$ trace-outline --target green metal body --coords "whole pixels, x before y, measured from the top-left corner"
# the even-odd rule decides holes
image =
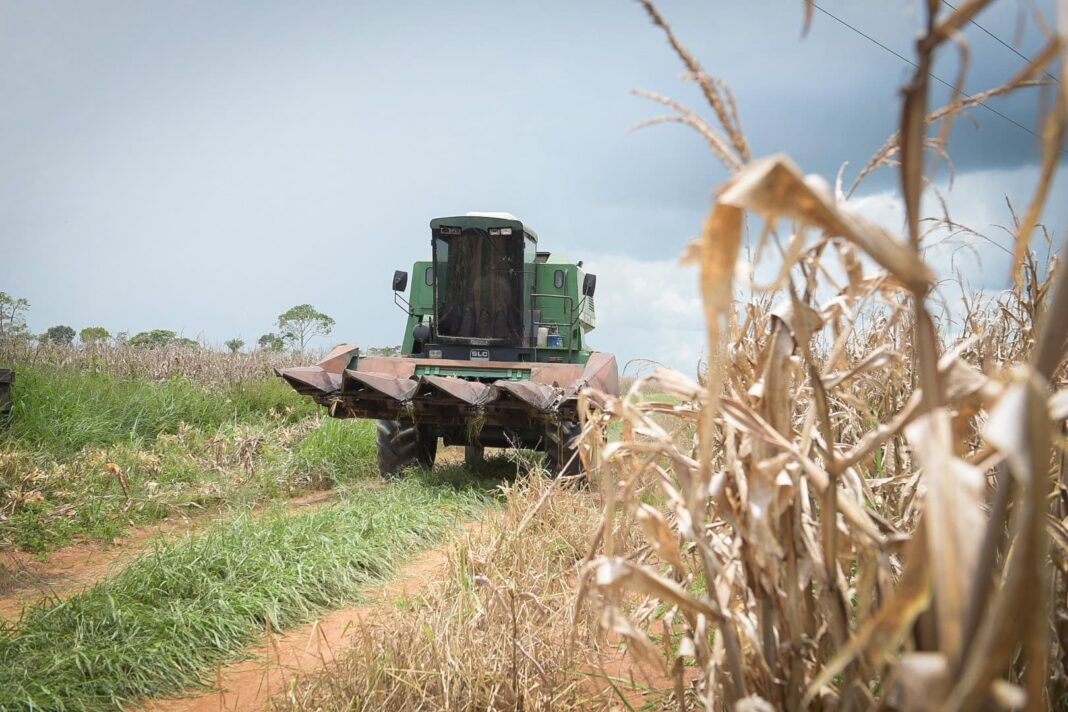
[[[537,251],[537,235],[515,218],[468,215],[436,219],[431,222],[432,232],[435,236],[444,224],[465,231],[482,231],[505,228],[513,230],[513,239],[523,236],[522,308],[525,318],[524,334],[521,343],[509,344],[522,351],[519,355],[500,359],[495,353],[490,360],[585,364],[591,352],[587,339],[596,322],[593,296],[583,296],[582,287],[586,274],[579,265],[563,256]],[[414,332],[420,324],[432,325],[436,317],[435,263],[433,259],[419,261],[413,264],[407,293],[408,311],[401,352],[405,356],[420,356]],[[537,331],[540,326],[550,333],[544,344],[538,344]],[[484,376],[510,377],[497,370]],[[480,339],[470,339],[471,345],[479,345]]]

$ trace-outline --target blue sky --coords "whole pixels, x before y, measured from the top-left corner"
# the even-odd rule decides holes
[[[67,2],[1,0],[0,10],[0,290],[30,299],[30,327],[103,325],[113,332],[166,328],[216,344],[237,335],[252,343],[287,307],[308,301],[337,319],[336,331],[320,345],[347,340],[367,347],[401,342],[402,315],[393,308],[388,279],[427,253],[430,218],[473,210],[509,210],[536,227],[545,248],[582,259],[599,273],[597,346],[628,358],[649,357],[689,370],[700,354],[701,330],[694,274],[676,265],[679,252],[698,229],[715,186],[727,177],[696,135],[677,125],[628,131],[633,124],[663,112],[629,90],[650,89],[702,109],[700,95],[681,76],[681,64],[636,2],[237,2],[120,0]],[[659,8],[706,69],[732,85],[756,156],[785,151],[806,170],[832,178],[844,161],[850,176],[893,131],[899,109],[898,89],[912,68],[819,12],[806,38],[801,38],[801,0],[729,2],[664,0]],[[955,217],[983,231],[1009,221],[1003,197],[1024,203],[1036,179],[1037,146],[1033,136],[980,108],[954,131],[952,147],[958,175],[950,200]],[[920,20],[920,2],[827,0],[820,5],[908,57]],[[982,25],[1028,54],[1043,44],[1030,8],[1052,13],[1052,3],[1003,0],[978,18]],[[969,93],[995,86],[1021,69],[1021,59],[969,26]],[[862,197],[895,228],[895,174],[885,170],[868,181]],[[991,104],[1034,130],[1044,94],[1033,90]],[[998,289],[1009,279],[991,252],[964,269],[977,288]],[[1067,218],[1062,180],[1045,221],[1063,238]],[[946,49],[934,71],[947,79],[956,75],[958,56]]]

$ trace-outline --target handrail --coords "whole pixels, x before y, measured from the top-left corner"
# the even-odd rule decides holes
[[[566,337],[568,348],[568,361],[570,361],[572,356],[573,346],[572,330],[576,321],[574,299],[569,295],[531,293],[531,309],[532,315],[535,308],[535,303],[538,298],[552,298],[566,300],[568,312],[568,332]],[[556,322],[535,322],[532,317],[532,321],[535,327],[542,325],[548,325],[561,326]],[[537,345],[535,340],[535,353],[537,350]]]

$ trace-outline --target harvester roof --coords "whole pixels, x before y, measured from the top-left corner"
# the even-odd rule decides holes
[[[463,230],[470,229],[484,229],[504,227],[509,227],[524,232],[527,238],[537,242],[537,233],[509,212],[469,212],[461,216],[440,217],[432,219],[430,225],[433,230],[442,227],[457,227]]]

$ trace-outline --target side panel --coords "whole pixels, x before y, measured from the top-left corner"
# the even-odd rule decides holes
[[[586,349],[584,331],[578,322],[572,326],[570,322],[578,318],[581,298],[579,286],[583,275],[582,271],[574,264],[552,261],[537,265],[537,293],[544,296],[535,298],[535,308],[541,310],[540,322],[551,331],[555,328],[564,339],[561,349],[549,349],[554,352],[561,350],[566,355],[569,345],[571,350],[581,352]]]
[[[413,352],[414,341],[412,333],[416,325],[433,314],[433,281],[435,277],[431,261],[420,261],[414,263],[410,277],[410,284],[408,297],[411,308],[406,322],[403,336],[401,354],[410,356]]]

